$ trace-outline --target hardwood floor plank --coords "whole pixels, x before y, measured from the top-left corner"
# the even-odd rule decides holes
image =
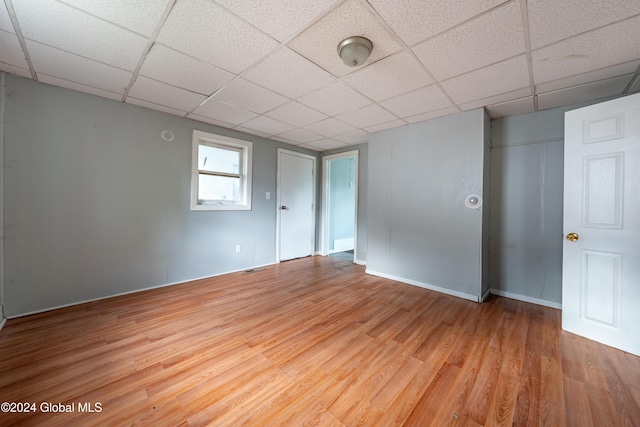
[[[246,272],[242,272],[111,298],[8,321],[0,333],[0,395],[3,401],[72,403],[101,402],[101,413],[72,412],[0,413],[0,425],[123,425],[374,426],[598,426],[640,426],[640,358],[560,330],[560,310],[492,296],[482,305],[406,284],[364,274],[363,267],[332,257],[308,257]]]

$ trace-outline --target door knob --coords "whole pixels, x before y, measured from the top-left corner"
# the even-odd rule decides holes
[[[579,239],[579,235],[577,233],[573,233],[573,232],[566,235],[566,239],[573,242],[577,241]]]
[[[282,207],[281,205],[281,210],[287,210],[287,207],[283,205]]]

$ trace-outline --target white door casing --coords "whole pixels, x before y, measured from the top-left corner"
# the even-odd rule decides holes
[[[331,177],[330,169],[331,161],[344,158],[355,158],[355,192],[354,201],[355,205],[354,216],[354,237],[353,241],[354,245],[354,262],[358,260],[357,247],[357,232],[358,226],[357,222],[358,212],[358,194],[359,184],[358,180],[359,154],[358,150],[351,151],[322,157],[323,172],[322,193],[322,200],[323,204],[322,215],[320,249],[321,254],[325,256],[330,255],[329,244],[329,234],[331,218],[330,211],[331,207],[330,203],[331,189],[330,181]]]
[[[571,111],[565,114],[564,217],[562,329],[640,356],[640,248],[640,93]]]
[[[278,231],[276,252],[278,261],[283,261],[313,255],[315,246],[315,165],[316,161],[315,157],[278,148],[278,177],[277,212]]]

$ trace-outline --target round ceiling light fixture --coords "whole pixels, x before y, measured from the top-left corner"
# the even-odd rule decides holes
[[[363,64],[369,56],[373,48],[372,42],[366,38],[358,36],[352,36],[341,41],[337,47],[338,54],[346,65],[350,67],[357,67]]]

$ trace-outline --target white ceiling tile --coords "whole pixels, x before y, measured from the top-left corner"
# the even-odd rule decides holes
[[[128,94],[131,97],[161,105],[182,111],[191,111],[207,98],[201,95],[141,76],[138,76]]]
[[[524,36],[519,2],[512,2],[429,40],[417,46],[413,50],[423,63],[437,80],[444,80],[503,60],[521,54],[525,52]]]
[[[269,35],[280,41],[298,32],[331,6],[337,0],[316,0],[302,3],[298,0],[217,0],[215,1]]]
[[[269,138],[270,140],[282,142],[287,144],[297,146],[301,144],[287,139],[276,136],[270,136]]]
[[[291,98],[295,98],[327,85],[335,81],[335,78],[321,68],[289,49],[283,47],[253,68],[248,71],[243,77],[266,88]]]
[[[349,144],[339,141],[332,139],[321,139],[323,140],[312,141],[314,142],[307,143],[300,145],[301,147],[310,148],[310,149],[323,151],[328,150],[340,148],[348,146]]]
[[[241,78],[238,78],[218,93],[214,95],[213,99],[227,103],[261,114],[285,103],[288,99],[269,90],[263,88]]]
[[[361,69],[344,78],[343,81],[350,85],[363,94],[376,101],[379,101],[408,92],[424,85],[431,83],[431,79],[423,68],[410,53],[405,51],[388,57]]]
[[[17,67],[13,65],[4,63],[0,61],[0,70],[6,72],[20,76],[28,78],[32,78],[30,70],[29,70],[25,68]]]
[[[185,111],[172,108],[143,100],[130,97],[126,98],[126,103],[138,106],[157,111],[159,111],[174,115],[183,116],[187,113]]]
[[[640,2],[636,0],[616,0],[612,1],[592,0],[527,0],[532,50],[543,46],[623,19],[640,13]]]
[[[634,74],[612,78],[574,87],[546,93],[538,94],[538,107],[540,110],[558,107],[612,96],[621,95],[626,86],[631,80]]]
[[[376,104],[374,104],[363,108],[346,112],[336,117],[338,119],[359,128],[363,128],[397,119],[394,115]]]
[[[614,77],[635,72],[640,64],[640,61],[632,61],[630,62],[580,74],[571,76],[564,78],[536,85],[536,93],[548,92],[561,89],[579,85],[595,81]]]
[[[0,30],[6,31],[15,34],[14,28],[10,18],[4,2],[0,2]]]
[[[372,126],[368,127],[364,129],[366,132],[375,132],[392,128],[394,128],[405,125],[408,123],[403,120],[398,119],[392,121]]]
[[[296,143],[306,143],[318,140],[323,139],[323,137],[314,133],[307,131],[303,129],[293,129],[293,130],[279,134],[278,137],[283,138],[289,141],[292,141]]]
[[[241,127],[243,126],[237,126],[233,129],[249,134],[259,136],[264,138],[268,138],[270,135],[259,131],[247,128]]]
[[[424,40],[475,16],[500,4],[506,0],[476,0],[472,1],[464,0],[368,0],[371,4],[407,45],[413,45],[418,42]]]
[[[533,70],[535,82],[537,84],[607,67],[640,59],[640,16],[559,42],[553,45],[532,52]]]
[[[458,104],[486,98],[524,88],[530,86],[526,57],[522,55],[454,78],[442,83],[442,87],[451,97]]]
[[[209,64],[159,44],[155,44],[145,59],[140,70],[140,74],[175,86],[209,96],[218,89],[231,81],[235,76],[228,72]]]
[[[366,105],[371,104],[370,100],[340,82],[336,82],[328,86],[300,97],[298,101],[304,104],[331,116],[342,113],[349,110],[359,108]]]
[[[122,94],[120,94],[89,86],[47,75],[43,73],[38,73],[38,81],[48,84],[94,95],[118,101],[122,100]]]
[[[407,117],[432,111],[441,109],[452,105],[450,101],[436,85],[430,85],[400,96],[395,97],[379,103],[383,107],[400,117]]]
[[[202,116],[195,114],[191,113],[187,115],[187,118],[198,121],[226,128],[232,128],[235,126],[234,124],[218,120],[213,119],[208,117]]]
[[[38,43],[27,41],[27,47],[36,72],[45,74],[81,84],[94,87],[121,94],[124,93],[132,77],[132,73],[56,49]]]
[[[319,121],[327,117],[326,115],[308,107],[295,101],[291,101],[265,114],[267,116],[295,126],[300,127]]]
[[[359,129],[355,129],[357,130],[350,131],[343,134],[337,135],[331,138],[337,140],[344,142],[348,144],[354,144],[366,142],[368,138],[368,133]]]
[[[24,37],[72,53],[130,71],[134,70],[148,42],[146,38],[117,26],[99,19],[73,8],[51,0],[13,1],[14,6]]]
[[[321,135],[325,137],[330,137],[352,131],[356,130],[357,128],[334,118],[328,118],[319,122],[308,125],[303,128],[310,131]]]
[[[424,121],[448,115],[457,113],[460,111],[455,107],[448,107],[443,109],[421,114],[403,119],[410,123],[415,123]]]
[[[64,2],[91,14],[149,37],[158,24],[170,0],[111,0],[107,1],[85,0],[64,0]]]
[[[263,116],[259,116],[242,124],[242,127],[253,130],[261,132],[265,134],[272,135],[276,135],[281,134],[295,128],[290,125],[268,117]]]
[[[222,103],[212,99],[209,99],[202,105],[197,108],[193,113],[202,116],[236,125],[240,124],[257,116],[257,114],[237,107],[233,105]]]
[[[21,68],[28,69],[29,67],[24,55],[18,39],[16,35],[5,31],[0,31],[0,45],[2,48],[2,52],[0,58],[2,62]]]
[[[296,146],[307,149],[313,151],[317,152],[321,152],[325,150],[322,150],[309,144],[301,144]]]
[[[157,37],[157,41],[174,48],[189,55],[219,67],[235,74],[239,73],[261,58],[277,46],[277,42],[224,10],[211,1],[207,0],[178,0],[171,12]]]
[[[535,107],[533,97],[529,97],[523,98],[492,105],[486,107],[488,112],[493,119],[497,118],[528,113],[535,111]]]
[[[520,89],[500,94],[464,103],[457,104],[464,111],[470,110],[483,107],[489,105],[497,104],[514,100],[533,95],[530,87]]]
[[[401,46],[394,38],[378,21],[372,13],[364,0],[347,0],[288,43],[289,47],[336,76],[341,77],[352,72],[357,69],[345,65],[337,54],[337,46],[344,39],[356,35],[368,38],[373,44],[373,49],[367,63],[372,63],[389,55],[399,50]]]

